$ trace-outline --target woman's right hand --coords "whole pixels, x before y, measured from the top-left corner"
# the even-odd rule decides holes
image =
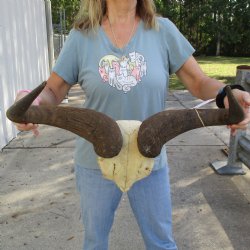
[[[32,131],[34,135],[34,136],[38,136],[39,134],[38,128],[38,124],[28,123],[27,124],[15,123],[16,128],[20,131],[28,131],[32,130]]]
[[[27,124],[23,123],[15,123],[16,128],[20,131],[32,131],[34,135],[34,136],[38,136],[39,134],[38,128],[38,124],[28,123]],[[30,92],[28,91],[20,91],[17,95],[15,101],[15,102],[19,100],[25,96]],[[39,105],[39,99],[35,99],[33,103],[31,104],[34,105]]]
[[[56,105],[60,104],[68,92],[71,86],[65,82],[63,78],[62,78],[58,75],[56,73],[52,72],[51,76],[49,78],[45,87],[38,97],[36,98],[32,104],[33,105]],[[37,136],[39,133],[38,128],[38,124],[29,123],[25,124],[15,123],[17,124],[15,124],[18,130],[23,131],[28,131],[32,130],[34,135]],[[23,97],[28,94],[29,91],[23,90],[24,91],[19,91],[15,100],[15,102],[22,98]]]

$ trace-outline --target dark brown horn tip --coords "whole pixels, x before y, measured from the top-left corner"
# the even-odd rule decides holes
[[[230,87],[230,85],[227,85],[226,88],[225,88],[228,99],[229,105],[229,115],[228,124],[236,124],[240,122],[245,119],[245,114],[243,109],[234,96]]]
[[[46,85],[48,83],[45,81],[33,90],[27,95],[16,102],[7,110],[6,114],[7,118],[13,122],[22,122],[22,118],[25,113],[31,105],[32,103],[36,98],[42,91]]]

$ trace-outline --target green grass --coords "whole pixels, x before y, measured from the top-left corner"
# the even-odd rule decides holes
[[[250,65],[250,57],[195,57],[198,62],[200,66],[207,76],[214,78],[221,81],[225,83],[234,83],[236,75],[236,67],[239,65]],[[173,90],[181,90],[185,89],[185,88],[175,75],[170,76],[170,89]]]

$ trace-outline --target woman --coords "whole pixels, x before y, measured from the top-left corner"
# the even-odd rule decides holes
[[[108,115],[116,120],[144,120],[153,114],[164,110],[170,74],[175,73],[193,95],[204,100],[216,97],[219,91],[224,87],[223,83],[205,76],[192,56],[194,49],[178,30],[168,19],[156,17],[153,0],[83,0],[72,31],[67,40],[44,90],[39,96],[40,104],[59,104],[74,83],[79,82],[86,94],[85,108],[95,109]],[[81,208],[85,232],[84,249],[108,249],[108,237],[113,221],[115,211],[123,194],[114,183],[102,177],[92,145],[79,137],[77,143],[75,157],[75,164],[77,184],[81,195]],[[147,249],[177,249],[172,233],[170,190],[166,154],[163,148],[161,155],[155,159],[153,171],[149,176],[135,183],[128,192],[129,201],[138,223]],[[247,92],[233,89],[234,94],[246,109],[250,106],[250,98]],[[18,130],[36,130],[38,125],[32,124],[17,124]],[[250,119],[248,114],[246,119],[239,124],[230,126],[234,130],[238,128],[245,128]],[[25,94],[18,94],[18,99]],[[225,97],[225,105],[227,101]]]

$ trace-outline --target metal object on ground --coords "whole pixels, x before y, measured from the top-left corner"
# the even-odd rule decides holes
[[[239,159],[242,162],[250,169],[250,136],[248,136],[245,132],[243,135],[243,132],[241,136],[238,141],[239,145],[237,152],[237,155]]]
[[[246,132],[244,131],[237,131],[236,136],[230,135],[230,142],[228,156],[228,160],[226,161],[216,161],[211,163],[212,168],[219,174],[222,175],[242,175],[246,174],[244,170],[243,169],[242,163],[238,158],[237,152],[238,142],[241,137],[242,134]]]
[[[228,159],[227,161],[216,161],[211,163],[212,168],[220,175],[242,175],[246,174],[242,167],[244,163],[250,169],[250,139],[248,135],[247,137],[246,131],[241,130],[237,130],[236,136],[230,136]],[[236,79],[235,83],[242,85],[250,93],[250,66],[246,65],[238,65],[237,68]]]

